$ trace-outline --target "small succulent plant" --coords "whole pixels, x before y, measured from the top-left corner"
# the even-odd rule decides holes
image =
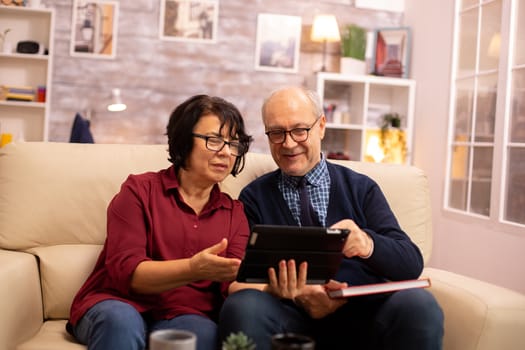
[[[386,130],[387,129],[391,127],[396,128],[400,128],[401,124],[401,121],[402,117],[397,113],[388,113],[383,115],[382,125],[381,128]]]
[[[236,333],[231,333],[222,344],[222,350],[253,350],[257,347],[250,338],[242,332]]]

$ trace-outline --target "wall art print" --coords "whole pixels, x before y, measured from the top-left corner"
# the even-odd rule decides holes
[[[159,32],[160,38],[164,40],[183,41],[206,43],[215,43],[217,40],[218,14],[218,0],[161,0],[160,19],[160,25]]]
[[[71,36],[70,55],[74,56],[94,58],[115,58],[116,54],[117,40],[118,17],[119,3],[115,1],[95,0],[75,0],[73,4],[72,32]]]
[[[410,28],[406,27],[400,27],[398,28],[384,28],[376,30],[374,35],[375,39],[374,52],[373,58],[375,75],[393,77],[408,78],[409,74],[409,62],[411,42]]]
[[[255,70],[294,73],[298,71],[301,37],[301,17],[297,16],[266,14],[258,14],[255,62]]]

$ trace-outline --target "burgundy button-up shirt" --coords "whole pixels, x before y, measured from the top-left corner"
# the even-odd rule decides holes
[[[112,199],[107,211],[107,239],[93,271],[75,297],[70,310],[70,322],[75,325],[86,311],[97,302],[108,299],[120,300],[129,303],[142,313],[146,313],[154,319],[169,319],[182,314],[198,314],[207,316],[215,320],[226,295],[229,284],[202,280],[155,295],[145,295],[132,292],[130,285],[133,272],[140,262],[148,260],[164,260],[188,258],[201,250],[217,243],[223,238],[228,238],[228,249],[220,256],[243,258],[248,237],[249,229],[241,202],[234,200],[215,185],[211,192],[209,201],[198,216],[183,200],[178,191],[179,186],[174,168],[170,167],[164,170],[137,175],[130,175],[122,185],[119,193]]]

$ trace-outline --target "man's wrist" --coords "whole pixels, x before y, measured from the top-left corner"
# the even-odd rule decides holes
[[[360,258],[365,259],[367,259],[371,257],[374,251],[374,242],[371,237],[367,235],[367,238],[369,242],[370,246],[369,253],[364,256],[360,256]]]

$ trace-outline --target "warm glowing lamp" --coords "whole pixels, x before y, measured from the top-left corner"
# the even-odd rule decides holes
[[[115,89],[112,89],[112,101],[107,107],[108,111],[115,112],[117,112],[126,110],[127,106],[123,102],[121,98],[120,91],[121,90],[117,88],[113,88]]]
[[[385,157],[385,154],[383,149],[381,146],[379,137],[376,135],[370,135],[367,142],[365,155],[370,157],[373,161],[377,163],[382,162]]]
[[[405,131],[395,127],[386,130],[370,129],[366,130],[364,159],[369,162],[384,163],[390,163],[403,164],[406,160],[406,146]]]
[[[311,40],[315,42],[323,42],[323,63],[321,71],[326,71],[326,64],[327,42],[333,42],[340,41],[340,35],[338,26],[337,21],[334,15],[320,14],[322,15],[316,15],[313,22],[311,33]]]

